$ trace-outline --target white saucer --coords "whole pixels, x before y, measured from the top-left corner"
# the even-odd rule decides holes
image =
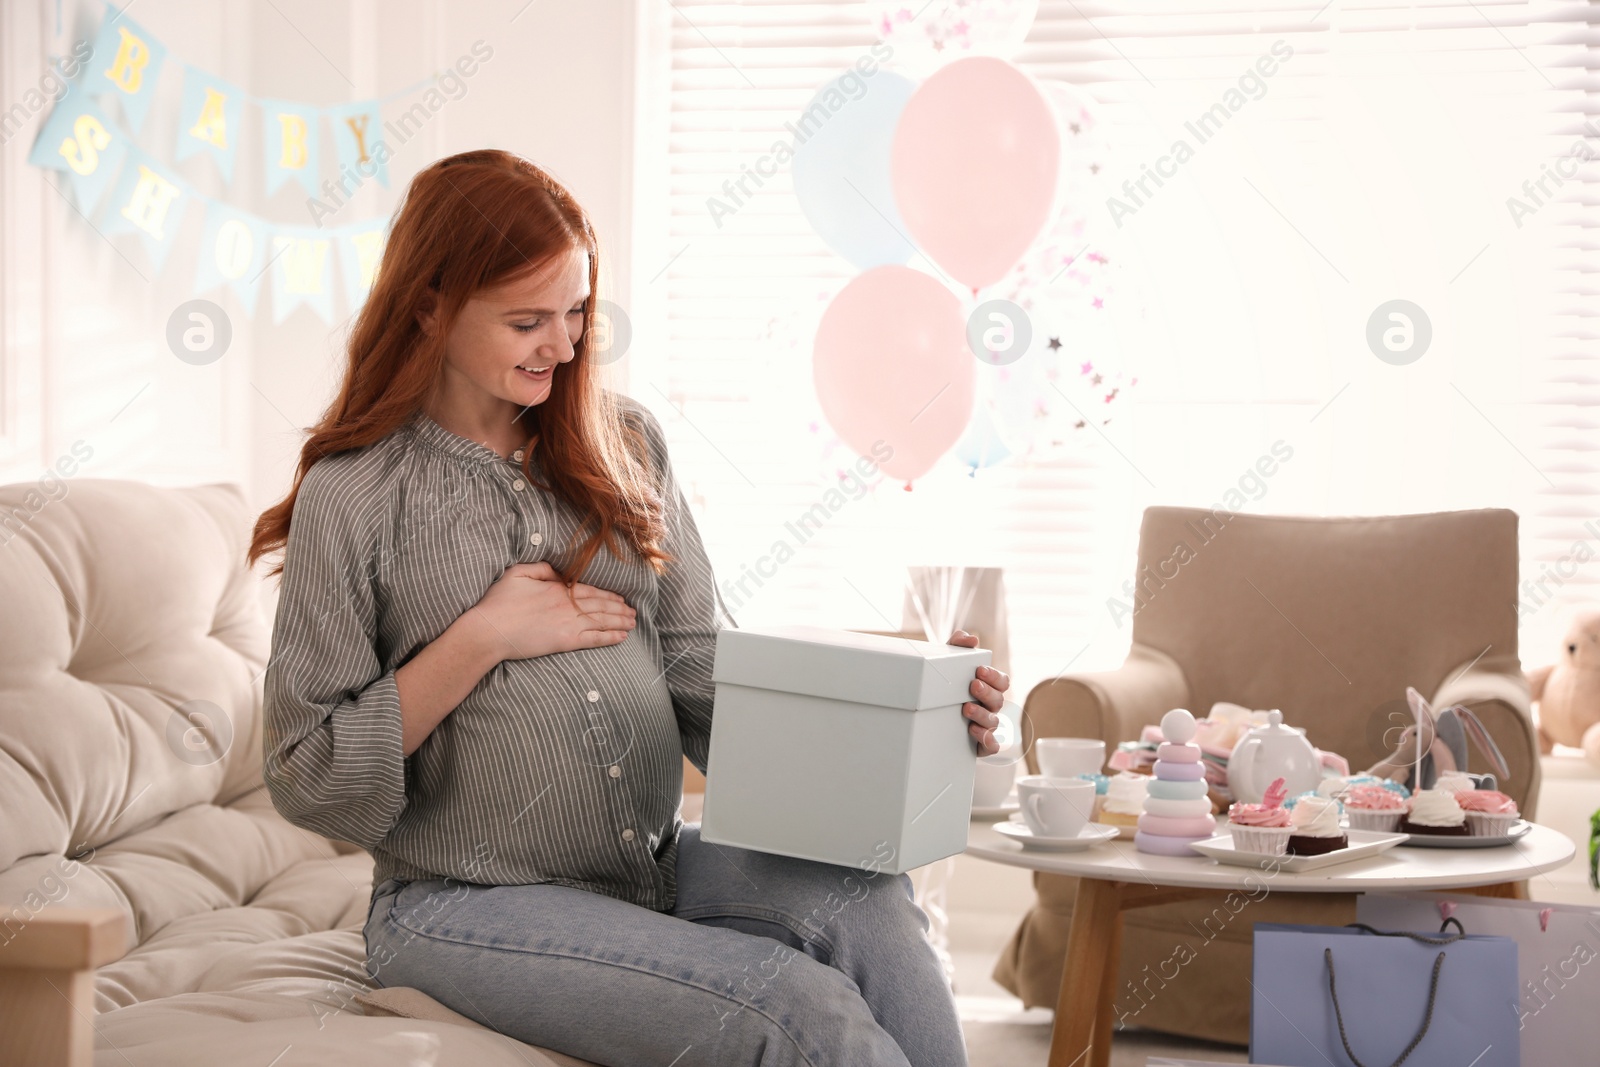
[[[1020,809],[1020,803],[1014,791],[997,806],[972,805],[971,812],[971,818],[1002,818]]]
[[[1026,823],[1019,821],[1007,821],[994,824],[994,829],[1006,837],[1019,841],[1024,847],[1042,850],[1059,851],[1081,850],[1113,839],[1118,836],[1116,827],[1091,822],[1086,824],[1077,835],[1066,837],[1042,837],[1033,833]]]

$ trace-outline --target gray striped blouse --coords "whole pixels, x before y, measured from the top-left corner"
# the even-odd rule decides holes
[[[673,477],[660,424],[642,403],[617,395],[623,418],[641,420],[662,483],[671,563],[660,577],[623,542],[624,560],[602,547],[579,580],[621,594],[637,611],[636,628],[618,645],[503,661],[492,669],[409,757],[405,756],[395,671],[476,602],[510,563],[566,562],[582,517],[563,501],[523,481],[517,460],[448,431],[423,413],[371,446],[319,459],[304,478],[291,519],[264,695],[264,775],[275,806],[292,824],[367,848],[375,857],[374,881],[441,877],[486,884],[554,883],[598,892],[659,911],[674,907],[683,755],[704,772],[713,707],[712,667],[718,614],[712,570],[682,491]],[[532,473],[544,482],[536,448]]]

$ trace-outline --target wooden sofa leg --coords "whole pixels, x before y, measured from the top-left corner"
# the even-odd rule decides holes
[[[92,1067],[94,1056],[94,969],[121,957],[125,950],[125,919],[122,912],[110,909],[57,909],[41,912],[18,925],[12,922],[0,924],[0,1041],[0,1064],[27,1064],[42,1067]]]

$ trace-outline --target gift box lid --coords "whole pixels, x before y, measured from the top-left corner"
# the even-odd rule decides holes
[[[970,699],[970,686],[977,666],[990,664],[991,650],[805,625],[787,625],[761,628],[725,628],[718,631],[712,681],[889,707],[915,710],[959,704]]]

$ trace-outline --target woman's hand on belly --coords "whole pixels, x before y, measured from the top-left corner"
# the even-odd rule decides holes
[[[549,562],[511,564],[460,622],[470,628],[494,662],[618,644],[624,640],[636,625],[636,612],[620,594],[582,583],[575,583],[569,591]]]

